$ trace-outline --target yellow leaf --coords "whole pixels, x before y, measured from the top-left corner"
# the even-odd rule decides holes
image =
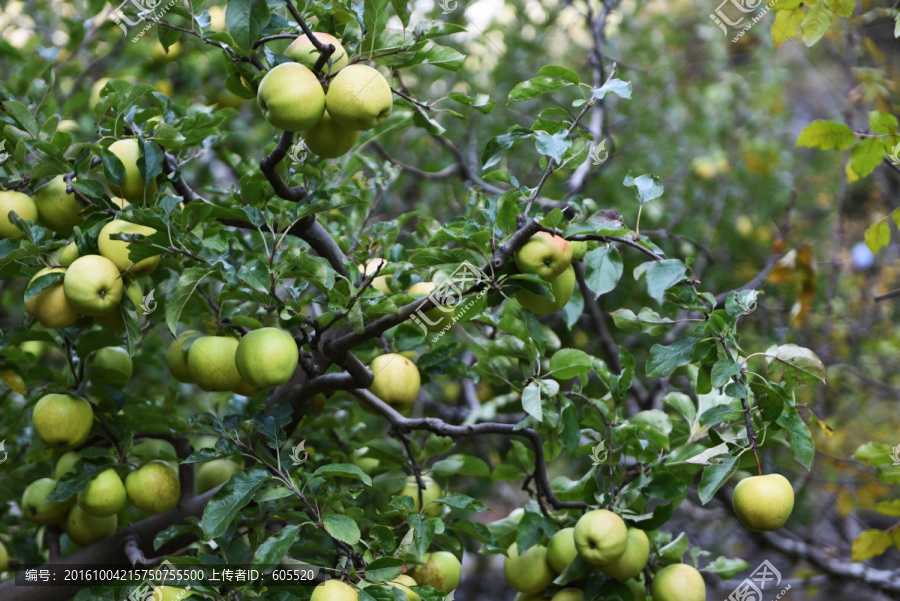
[[[879,530],[868,530],[861,533],[852,543],[851,558],[853,562],[863,561],[881,555],[894,544],[891,536],[886,532]]]
[[[771,27],[771,33],[774,44],[776,48],[780,47],[784,42],[794,37],[799,26],[803,20],[805,15],[803,9],[798,6],[790,9],[777,10],[775,19]]]
[[[864,236],[866,245],[873,254],[877,254],[879,250],[887,246],[890,242],[890,228],[887,222],[881,221],[874,224],[867,229]]]
[[[859,176],[855,173],[849,163],[845,165],[845,173],[847,177],[847,184],[853,183],[859,180]]]
[[[22,395],[27,395],[27,390],[24,381],[20,375],[12,370],[0,371],[0,380],[9,388],[15,392]]]
[[[894,543],[894,545],[900,548],[900,529],[895,529],[891,531],[891,537]]]
[[[900,500],[894,500],[892,501],[885,501],[878,504],[875,511],[884,515],[893,516],[900,516]]]

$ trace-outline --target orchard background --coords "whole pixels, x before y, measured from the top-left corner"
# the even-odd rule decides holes
[[[11,567],[49,562],[86,565],[309,564],[356,587],[362,600],[402,598],[403,592],[383,586],[429,552],[448,551],[463,561],[457,599],[512,599],[516,592],[502,578],[503,555],[514,541],[520,551],[543,544],[590,509],[609,508],[650,537],[649,581],[663,566],[683,562],[702,570],[709,599],[725,599],[765,559],[781,573],[764,598],[807,599],[898,598],[900,447],[896,408],[900,338],[895,322],[900,135],[897,121],[900,12],[891,2],[859,0],[722,4],[669,1],[338,1],[289,4],[281,0],[129,2],[7,1],[0,11],[0,188],[30,195],[58,175],[80,207],[80,225],[58,233],[43,221],[7,219],[17,235],[0,240],[0,537]],[[321,158],[266,121],[255,99],[261,80],[305,30],[337,35],[351,62],[376,66],[393,89],[392,113],[336,160]],[[66,392],[90,401],[94,420],[74,470],[60,478],[52,499],[70,504],[103,467],[125,474],[155,459],[178,464],[181,495],[176,508],[151,516],[129,503],[118,512],[116,533],[79,548],[58,525],[38,526],[23,517],[21,498],[28,484],[54,474],[61,451],[48,449],[33,429],[32,409],[45,394]],[[112,326],[86,316],[59,330],[43,327],[25,311],[25,301],[61,281],[31,279],[73,241],[81,256],[97,254],[100,229],[114,217],[150,227],[153,235],[128,237],[132,262],[158,256],[158,265],[119,306]],[[175,335],[190,331],[240,338],[265,325],[289,330],[299,349],[298,369],[278,387],[209,393],[173,378],[165,358]],[[560,311],[538,316],[514,300],[522,287],[547,296],[538,276],[521,274],[514,255],[540,230],[589,244],[585,258],[574,261],[575,293]],[[740,478],[759,473],[785,475],[797,496],[790,521],[775,532],[750,533],[735,516],[729,496]],[[415,405],[403,416],[372,392],[371,361],[380,354],[407,352],[422,378]],[[458,278],[461,270],[480,276],[447,303],[470,306],[443,336],[423,332],[412,319],[443,300],[406,294],[415,283]],[[640,594],[579,559],[543,590],[546,599],[566,585],[584,590],[584,598],[629,601]],[[0,600],[127,599],[131,587],[20,587],[0,573]],[[126,170],[107,148],[118,139],[141,139],[140,176],[157,184],[127,206],[112,200]],[[308,599],[313,583],[294,586],[196,586],[192,595],[209,599]],[[205,462],[223,457],[243,464],[223,486],[197,495],[194,482]],[[134,371],[124,389],[91,357],[107,346],[127,349]],[[409,479],[438,482],[443,496],[425,506]],[[421,599],[444,599],[448,592],[423,587]]]

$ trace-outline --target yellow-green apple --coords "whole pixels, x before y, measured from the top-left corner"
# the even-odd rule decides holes
[[[329,33],[314,32],[316,39],[323,45],[333,45],[335,49],[322,69],[323,74],[333,75],[349,64],[349,58],[339,39]],[[285,51],[285,55],[297,62],[311,69],[320,57],[320,53],[306,35],[301,35],[290,44]]]
[[[458,589],[461,576],[461,565],[459,559],[450,552],[439,551],[423,554],[420,558],[420,562],[425,565],[418,565],[411,571],[411,577],[421,586],[431,586],[445,594]]]
[[[504,576],[507,583],[516,590],[528,594],[537,594],[544,590],[549,583],[554,579],[555,573],[547,559],[547,549],[542,545],[535,545],[531,547],[521,556],[518,552],[517,543],[513,543],[508,549],[507,555],[504,559]]]
[[[179,587],[167,586],[154,586],[153,589],[154,593],[152,597],[152,601],[180,601],[194,595],[194,591]]]
[[[78,493],[77,502],[81,509],[94,516],[107,516],[115,514],[124,506],[126,499],[126,491],[121,479],[115,470],[110,468],[95,476],[88,484],[85,489]]]
[[[684,564],[673,564],[662,569],[654,576],[651,587],[651,596],[654,601],[706,601],[706,587],[702,576],[694,567]]]
[[[308,130],[320,121],[325,110],[325,94],[315,74],[309,68],[297,63],[282,63],[269,71],[261,81],[257,95],[257,102],[266,120],[275,127],[292,132]]]
[[[224,458],[221,458],[202,463],[197,467],[196,474],[196,491],[198,495],[202,494],[228,481],[232,475],[243,470],[243,465],[233,460]]]
[[[76,504],[69,511],[64,524],[64,531],[74,543],[80,546],[87,546],[99,540],[116,532],[118,521],[116,514],[105,516],[95,516],[83,510]]]
[[[177,506],[180,494],[180,484],[177,472],[167,463],[163,461],[155,460],[128,474],[125,481],[125,487],[128,498],[137,509],[152,515],[162,514]]]
[[[201,335],[199,331],[193,330],[188,330],[177,336],[168,348],[165,357],[167,366],[174,377],[179,381],[185,383],[193,383],[188,364],[188,354],[184,347],[186,342],[190,339],[198,337]]]
[[[748,477],[742,480],[735,486],[732,497],[733,508],[741,522],[749,529],[753,531],[775,531],[782,527],[790,517],[794,504],[794,493],[790,482],[783,476],[779,474],[770,474]]]
[[[420,390],[421,382],[419,371],[415,364],[407,358],[398,354],[391,353],[377,356],[370,365],[374,378],[369,390],[382,400],[398,410],[407,410],[414,404]]]
[[[75,466],[80,460],[80,454],[75,451],[69,451],[60,456],[55,467],[55,476],[58,480],[66,473],[75,471]]]
[[[312,153],[324,158],[336,158],[344,155],[355,145],[361,135],[359,131],[343,127],[334,122],[326,111],[319,122],[304,133],[304,140],[307,147]]]
[[[570,527],[559,530],[550,540],[547,547],[547,559],[552,567],[556,572],[561,573],[571,564],[578,555],[574,540],[574,527]]]
[[[381,258],[374,258],[367,261],[364,270],[364,276],[369,277],[380,272],[388,265],[387,261]],[[393,276],[390,275],[377,275],[372,281],[371,287],[387,295],[391,294],[391,290],[387,280]]]
[[[584,601],[584,593],[581,589],[573,588],[567,588],[559,591],[552,597],[551,601]]]
[[[541,231],[532,236],[515,254],[515,261],[521,273],[530,273],[537,274],[545,280],[549,281],[563,273],[572,262],[573,250],[570,242],[560,236]]]
[[[108,259],[99,255],[87,255],[77,258],[66,270],[63,285],[66,298],[73,309],[85,315],[99,317],[107,314],[116,309],[121,301],[124,287],[122,278],[116,265]]]
[[[455,314],[455,308],[446,306],[444,307],[436,307],[424,312],[427,319],[424,323],[427,329],[431,332],[441,331],[445,326],[451,323]],[[436,286],[434,282],[427,281],[417,283],[410,287],[407,294],[416,298],[421,298],[427,296],[433,292]]]
[[[635,578],[642,573],[648,562],[650,551],[649,538],[643,530],[636,528],[628,528],[626,547],[625,552],[619,557],[610,562],[599,565],[600,570],[617,580],[624,581]]]
[[[391,114],[393,98],[391,88],[383,76],[375,68],[355,63],[344,68],[331,80],[325,101],[328,112],[332,120],[342,127],[359,131],[371,129],[383,122]]]
[[[132,223],[121,219],[117,219],[107,223],[100,231],[98,238],[98,247],[101,255],[113,262],[119,270],[123,272],[127,270],[129,274],[137,278],[143,277],[152,273],[158,265],[160,256],[156,255],[141,260],[136,263],[130,258],[131,244],[122,240],[112,239],[110,236],[120,234],[126,235],[138,234],[146,236],[150,236],[157,231],[153,228]]]
[[[239,342],[235,356],[235,364],[242,379],[251,386],[261,388],[281,385],[287,382],[297,369],[299,354],[297,345],[291,334],[284,330],[272,326],[248,332]]]
[[[371,475],[380,465],[380,461],[378,458],[366,456],[369,449],[368,447],[361,447],[353,452],[351,456],[353,463],[367,474]]]
[[[587,251],[587,241],[571,241],[570,243],[572,247],[572,261],[579,261],[583,259]]]
[[[124,307],[121,301],[119,306],[108,314],[95,318],[96,323],[104,327],[121,331],[125,329],[125,323],[122,312]],[[143,305],[143,292],[138,282],[132,278],[125,277],[125,293],[123,299],[127,297],[137,309]]]
[[[41,478],[31,483],[24,491],[21,502],[23,514],[28,519],[37,524],[44,525],[54,525],[62,522],[72,504],[72,500],[64,502],[46,502],[47,497],[53,492],[57,482],[50,478]]]
[[[80,215],[83,208],[76,200],[74,193],[70,194],[66,193],[67,184],[61,174],[34,191],[33,199],[38,211],[40,223],[55,232],[67,235],[76,226],[80,225],[83,221]]]
[[[527,594],[518,592],[513,601],[543,601],[542,593],[534,594]]]
[[[561,310],[569,301],[574,291],[576,280],[574,270],[570,265],[561,274],[550,281],[550,293],[554,295],[554,300],[521,287],[515,297],[522,306],[537,314],[550,314]]]
[[[108,150],[116,156],[125,168],[125,177],[120,186],[108,183],[113,194],[133,202],[155,197],[157,193],[157,186],[155,180],[145,183],[138,167],[138,160],[141,156],[141,150],[137,139],[131,138],[129,139],[118,140],[109,146]]]
[[[187,351],[188,367],[191,379],[202,389],[208,391],[231,391],[241,383],[241,376],[236,367],[235,358],[239,340],[228,336],[205,336],[196,339]]]
[[[349,585],[338,580],[332,579],[318,585],[313,591],[310,601],[358,601],[358,594],[356,590]]]
[[[13,239],[25,239],[25,233],[19,229],[10,221],[9,216],[10,212],[14,212],[22,220],[28,222],[35,222],[38,218],[38,210],[32,198],[21,192],[0,190],[0,239],[8,238]]]
[[[386,583],[387,589],[396,588],[401,590],[407,595],[407,601],[420,601],[420,596],[409,587],[417,586],[416,581],[411,577],[405,574],[400,574],[392,580]]]
[[[56,329],[70,327],[82,316],[70,304],[65,295],[62,281],[43,289],[38,295],[32,297],[25,302],[26,312],[34,317],[44,327]],[[66,273],[66,268],[44,268],[36,273],[32,281],[44,275],[52,273]]]
[[[57,261],[59,265],[69,265],[81,255],[75,242],[71,242],[59,251]]]
[[[92,85],[89,100],[89,107],[92,109],[98,104],[101,98],[101,93],[110,78],[106,77],[101,77]]]
[[[442,497],[442,491],[440,486],[431,478],[423,475],[422,479],[425,487],[422,491],[422,501],[424,505],[424,512],[431,517],[436,517],[440,515],[444,506],[433,502]],[[419,504],[418,484],[414,476],[409,476],[400,495],[413,497],[413,512],[419,512],[421,508]]]
[[[35,431],[40,439],[50,448],[62,450],[71,450],[86,441],[90,433],[93,423],[93,411],[91,405],[85,399],[65,394],[59,394],[51,393],[44,396],[37,402],[33,410],[33,423]]]
[[[623,554],[627,545],[627,527],[621,517],[607,509],[597,509],[585,513],[576,524],[574,532],[574,541],[578,554],[587,561],[595,565],[599,565],[613,561]]]
[[[9,566],[9,557],[8,552],[4,544],[0,540],[0,573],[7,571]]]
[[[120,389],[125,388],[130,381],[133,371],[133,364],[130,356],[125,348],[119,347],[104,347],[95,352],[88,363],[89,367],[98,369],[92,371],[90,375],[91,384],[104,385]]]

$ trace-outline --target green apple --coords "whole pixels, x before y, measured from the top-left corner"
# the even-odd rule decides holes
[[[424,512],[431,517],[438,517],[442,512],[444,506],[433,502],[442,497],[442,491],[440,486],[431,478],[423,475],[422,480],[425,487],[422,492],[422,499],[424,506]],[[410,476],[400,494],[412,497],[414,505],[413,511],[417,513],[420,511],[418,488],[418,484],[414,476]]]
[[[344,68],[331,80],[325,100],[326,107],[332,120],[340,126],[349,129],[361,131],[373,128],[380,124],[391,114],[393,98],[391,88],[383,76],[375,69],[365,65],[355,64]]]
[[[794,493],[790,482],[783,476],[779,474],[770,474],[748,477],[742,480],[735,486],[732,497],[733,508],[739,519],[750,531],[775,531],[782,527],[790,517],[794,504]]]
[[[89,98],[89,107],[92,109],[98,104],[101,98],[101,93],[103,89],[110,80],[110,77],[103,77],[99,79],[92,85]]]
[[[133,371],[133,365],[132,360],[126,349],[121,347],[104,347],[94,353],[88,363],[90,368],[100,368],[91,372],[90,377],[91,384],[102,385],[123,389],[130,382]]]
[[[180,484],[177,472],[167,462],[155,460],[128,474],[125,481],[125,487],[128,498],[136,508],[148,514],[155,515],[161,514],[174,508],[178,503],[180,495]]]
[[[531,547],[523,554],[519,556],[517,544],[513,543],[508,550],[507,555],[504,559],[504,576],[507,583],[517,591],[528,594],[537,594],[544,590],[555,577],[555,573],[547,559],[547,549],[542,545],[535,545]]]
[[[236,338],[225,336],[205,336],[196,339],[187,351],[189,373],[192,380],[202,389],[208,391],[231,391],[241,383],[241,376],[236,367],[235,358],[239,342]]]
[[[196,468],[196,491],[199,496],[228,481],[234,474],[243,470],[243,465],[234,460],[222,458],[202,463]]]
[[[125,330],[125,323],[122,312],[124,308],[121,302],[118,307],[106,315],[94,318],[96,322],[103,327],[121,331]],[[139,284],[132,278],[125,278],[125,295],[137,309],[143,305],[143,291]]]
[[[310,601],[358,601],[358,594],[356,590],[349,585],[338,580],[332,579],[318,585],[313,591]]]
[[[541,231],[532,236],[515,254],[515,261],[521,273],[530,273],[537,274],[545,280],[549,281],[563,273],[572,262],[573,250],[570,242],[560,236]]]
[[[60,480],[65,473],[76,471],[75,470],[75,466],[80,460],[80,454],[75,451],[68,451],[61,456],[57,462],[55,468],[55,477]]]
[[[10,238],[11,239],[25,239],[25,233],[16,227],[9,219],[9,213],[14,212],[24,221],[34,222],[38,220],[38,210],[33,200],[26,194],[14,191],[5,191],[0,191],[0,239]]]
[[[552,597],[551,601],[584,601],[584,593],[581,589],[573,588],[567,588],[559,591]]]
[[[54,449],[71,450],[86,441],[89,436],[93,423],[93,411],[91,405],[85,399],[63,394],[49,394],[42,397],[35,405],[33,411],[33,422],[35,431],[40,439],[48,446]]]
[[[380,460],[376,458],[366,456],[369,450],[369,447],[361,447],[353,452],[351,456],[352,462],[364,472],[370,476],[380,465]]]
[[[333,45],[335,49],[322,69],[324,75],[333,75],[349,64],[349,57],[338,38],[328,33],[314,32],[316,39],[323,45]],[[320,53],[306,35],[301,35],[288,46],[284,54],[293,60],[311,69],[320,57]]]
[[[640,575],[648,563],[650,551],[650,545],[648,536],[643,530],[636,528],[628,528],[626,547],[625,552],[619,557],[611,562],[599,565],[599,569],[611,577],[621,581],[626,581]]]
[[[84,511],[76,504],[70,510],[64,524],[64,531],[74,543],[80,546],[87,546],[99,540],[116,532],[118,523],[117,515],[101,516],[95,516]]]
[[[534,594],[527,594],[519,592],[515,597],[513,601],[543,601],[542,593]]]
[[[52,493],[56,485],[56,481],[50,478],[41,478],[31,483],[24,491],[21,502],[23,513],[28,520],[41,525],[54,525],[62,522],[72,504],[72,500],[64,502],[47,502],[46,498]]]
[[[130,243],[116,239],[112,239],[111,235],[121,234],[125,235],[140,234],[149,237],[157,231],[153,228],[132,223],[121,219],[117,219],[107,223],[100,231],[98,238],[98,246],[101,255],[112,261],[121,272],[127,272],[137,278],[149,275],[157,268],[160,256],[156,255],[143,259],[135,263],[130,257],[131,247]]]
[[[78,493],[77,502],[81,509],[92,515],[102,517],[115,514],[125,505],[126,497],[126,491],[121,479],[115,470],[110,468],[95,476],[88,484],[85,489]]]
[[[8,552],[4,544],[0,540],[0,573],[7,571],[9,566],[9,557]],[[418,596],[416,600],[418,601]]]
[[[145,184],[138,167],[138,160],[141,156],[141,150],[137,139],[132,138],[128,139],[118,140],[109,146],[108,150],[115,155],[124,166],[126,174],[121,186],[108,183],[109,187],[113,194],[133,202],[155,197],[157,193],[157,186],[155,180]]]
[[[572,261],[579,261],[583,259],[587,251],[587,241],[572,241],[570,242],[572,249]]]
[[[33,195],[33,199],[38,211],[40,223],[46,227],[57,233],[66,234],[70,233],[74,227],[80,225],[83,221],[80,215],[83,208],[76,200],[74,193],[70,194],[66,193],[67,184],[60,174],[36,190]]]
[[[706,587],[702,576],[694,567],[684,564],[676,564],[665,567],[654,576],[651,587],[651,593],[653,601],[706,601]]]
[[[264,388],[257,388],[252,386],[242,379],[232,390],[235,394],[247,397],[252,397],[260,393]]]
[[[411,577],[421,586],[431,586],[446,594],[457,589],[459,585],[461,576],[461,565],[456,556],[449,552],[440,551],[431,553],[425,553],[420,558],[420,562],[425,565],[418,565],[411,571]]]
[[[25,311],[34,317],[44,327],[56,329],[70,327],[82,316],[70,304],[64,292],[63,282],[59,282],[44,289],[38,294],[25,301]],[[37,272],[31,281],[50,273],[66,273],[66,268],[44,268]]]
[[[269,71],[260,83],[257,95],[257,102],[266,120],[275,127],[291,132],[306,131],[319,123],[325,110],[325,94],[315,74],[309,68],[297,63],[282,63]]]
[[[342,127],[333,121],[326,110],[320,122],[304,133],[304,140],[308,149],[315,154],[324,158],[337,158],[345,154],[352,149],[361,135],[359,131]]]
[[[57,261],[59,265],[69,265],[81,255],[75,242],[71,242],[59,251]]]
[[[374,274],[381,273],[388,264],[387,261],[381,258],[373,258],[368,260],[363,270],[366,277],[372,276]],[[371,287],[389,296],[392,292],[388,283],[388,279],[393,277],[390,275],[377,275],[372,281]]]
[[[297,345],[291,334],[284,330],[272,326],[248,332],[239,342],[235,356],[235,364],[242,379],[252,387],[261,388],[281,385],[290,380],[298,366],[299,353]]]
[[[623,554],[627,545],[627,528],[625,523],[617,514],[605,509],[597,509],[585,513],[576,524],[574,532],[574,539],[576,548],[579,555],[591,564],[598,565],[611,562]]]
[[[86,255],[77,259],[67,268],[63,283],[65,295],[69,303],[74,310],[88,316],[99,317],[107,314],[116,309],[121,301],[124,287],[122,278],[116,265],[108,259],[99,255]]]
[[[574,270],[570,265],[564,272],[550,281],[550,292],[555,296],[553,300],[521,287],[516,294],[516,298],[521,305],[536,314],[550,314],[561,310],[569,301],[574,291],[576,280]]]
[[[405,574],[400,574],[392,580],[387,582],[386,585],[387,589],[396,588],[401,590],[407,595],[407,601],[420,601],[420,596],[409,587],[417,586],[416,581],[411,577]]]
[[[379,398],[396,409],[403,411],[411,408],[417,398],[421,384],[419,370],[411,360],[399,354],[389,353],[375,358],[370,365],[374,378],[369,390]]]
[[[570,527],[559,530],[551,539],[547,547],[547,558],[551,566],[556,572],[561,573],[571,564],[578,555],[574,540],[574,528]]]
[[[201,336],[201,332],[194,330],[190,330],[184,332],[176,337],[174,341],[168,347],[165,357],[167,366],[174,377],[179,381],[185,383],[193,383],[188,364],[188,354],[184,347],[186,342],[190,339]]]
[[[168,586],[155,586],[153,588],[154,592],[153,601],[180,601],[193,595],[194,591],[178,587]]]

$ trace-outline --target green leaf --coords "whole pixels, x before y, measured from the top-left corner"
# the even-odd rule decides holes
[[[714,461],[718,462],[703,469],[698,490],[699,497],[701,504],[705,505],[713,498],[715,494],[735,472],[738,466],[738,458],[731,456],[723,456]]]
[[[3,110],[11,116],[21,128],[28,132],[33,138],[37,139],[39,135],[40,129],[36,121],[26,106],[18,101],[10,100],[4,100],[3,105]]]
[[[856,138],[852,131],[847,125],[833,121],[816,120],[803,129],[798,138],[795,146],[819,148],[825,150],[832,150],[845,151],[855,143]]]
[[[852,543],[851,552],[851,560],[854,562],[861,562],[881,555],[893,546],[893,541],[889,533],[881,530],[871,529],[862,532]]]
[[[889,445],[883,443],[871,442],[867,442],[858,447],[853,456],[854,459],[864,462],[872,466],[878,466],[893,463],[894,449]],[[897,455],[900,456],[900,446],[898,446]]]
[[[587,253],[584,258],[586,264],[585,275],[585,282],[592,292],[598,296],[608,293],[616,287],[623,273],[623,262],[617,249],[613,245],[600,247]]]
[[[570,379],[590,372],[593,364],[593,358],[582,350],[567,348],[558,351],[553,355],[550,361],[549,368],[552,376],[561,381]]]
[[[691,424],[696,420],[696,414],[697,410],[693,400],[686,394],[679,392],[672,392],[663,397],[663,403],[670,406],[683,415],[688,423]]]
[[[124,182],[126,175],[126,171],[124,165],[116,155],[107,149],[104,149],[101,157],[105,180],[112,185],[119,186]]]
[[[302,526],[294,524],[284,527],[276,534],[263,541],[257,549],[253,557],[252,564],[257,565],[268,565],[279,564],[284,557],[288,552],[293,543],[297,541],[299,531]]]
[[[850,168],[860,177],[864,177],[869,175],[882,161],[884,157],[885,151],[883,142],[879,139],[871,138],[866,138],[858,142],[852,149],[850,153]]]
[[[668,331],[675,322],[669,318],[661,316],[656,312],[646,307],[641,309],[637,316],[629,309],[619,309],[611,313],[616,326],[622,329],[635,328],[639,329],[645,333],[653,335],[659,335]]]
[[[732,578],[738,573],[746,570],[751,566],[745,560],[738,558],[727,558],[723,556],[719,556],[700,571],[704,572],[716,574],[721,578],[725,580]]]
[[[486,94],[478,94],[474,97],[468,96],[460,92],[452,92],[449,96],[450,99],[460,103],[474,108],[484,114],[489,114],[495,109],[495,102]]]
[[[869,113],[869,121],[870,127],[875,134],[895,134],[898,130],[898,119],[893,115],[876,110]]]
[[[571,147],[572,143],[567,131],[564,130],[552,135],[543,131],[538,131],[536,134],[535,145],[538,152],[542,155],[550,157],[560,163],[563,156],[567,150]]]
[[[795,36],[797,29],[800,25],[805,17],[805,11],[800,6],[793,6],[793,7],[777,10],[775,19],[771,27],[771,33],[774,45],[777,49],[782,44]]]
[[[625,178],[623,182],[623,186],[636,188],[635,193],[636,197],[642,205],[663,195],[664,187],[659,177],[654,174],[644,174],[635,178],[629,173]]]
[[[366,29],[366,40],[377,40],[379,36],[387,26],[388,18],[388,13],[387,8],[389,4],[389,0],[365,0],[363,12],[363,24]],[[364,52],[369,49],[367,44]]]
[[[651,348],[651,352],[646,365],[646,373],[648,377],[665,377],[670,375],[678,368],[691,363],[696,342],[696,338],[684,337],[676,340],[667,346],[655,345]]]
[[[886,221],[880,221],[867,228],[864,236],[866,245],[873,254],[877,254],[881,249],[888,246],[890,242],[891,233],[889,225]]]
[[[727,359],[722,359],[713,366],[711,374],[711,382],[713,387],[720,388],[730,381],[732,377],[736,376],[741,373],[741,367],[739,363],[735,361]]]
[[[447,477],[455,475],[463,475],[485,477],[490,475],[490,468],[484,461],[476,457],[460,454],[455,454],[434,463],[432,467],[435,474],[441,477]]]
[[[500,161],[504,150],[511,148],[516,141],[522,138],[533,136],[534,132],[532,130],[524,128],[515,128],[510,131],[494,138],[489,141],[481,157],[483,165],[483,169],[487,169],[496,164]]]
[[[368,581],[375,582],[382,582],[391,580],[395,578],[402,572],[403,568],[406,564],[405,560],[395,557],[381,557],[367,564],[365,570],[365,576]]]
[[[679,561],[687,551],[689,543],[688,538],[684,532],[681,532],[675,539],[661,547],[658,552],[658,556],[669,561]]]
[[[825,0],[826,7],[839,16],[848,18],[852,17],[856,4],[856,0]]]
[[[225,533],[237,517],[239,511],[250,502],[256,492],[271,475],[263,468],[256,465],[246,470],[234,474],[210,500],[204,511],[200,525],[206,539],[210,539],[220,536]]]
[[[665,291],[684,280],[686,276],[686,266],[680,259],[665,259],[660,261],[643,263],[635,269],[635,279],[639,279],[641,275],[645,276],[649,295],[662,305],[665,295]]]
[[[511,90],[508,96],[508,101],[512,102],[529,100],[551,91],[571,85],[570,82],[554,77],[539,76],[519,83]]]
[[[355,479],[362,481],[367,486],[371,486],[372,482],[371,478],[357,466],[352,464],[341,463],[339,464],[332,464],[320,467],[313,474],[314,477],[343,477]]]
[[[65,276],[64,272],[59,271],[45,274],[30,281],[25,291],[24,298],[25,303],[46,289],[57,284],[61,284]]]
[[[184,271],[179,278],[176,286],[168,296],[166,303],[166,322],[172,334],[176,335],[181,314],[185,306],[202,280],[214,272],[213,270],[203,267],[192,267]]]
[[[580,83],[581,81],[580,77],[573,71],[567,68],[559,66],[544,66],[538,71],[538,75],[543,76],[559,78],[576,85]]]
[[[806,16],[801,25],[801,29],[803,36],[803,40],[806,45],[811,47],[821,39],[829,28],[832,18],[832,14],[828,9],[825,2],[820,1],[808,7]]]
[[[630,99],[632,96],[632,84],[616,78],[617,79],[612,79],[593,91],[593,96],[599,100],[603,99],[608,93],[613,93],[623,98]]]
[[[810,350],[793,344],[779,345],[772,345],[765,353],[768,365],[770,378],[774,381],[779,383],[787,381],[797,386],[803,386],[814,383],[825,383],[825,367],[821,360]]]
[[[777,423],[786,429],[789,435],[791,451],[795,459],[809,470],[811,466],[815,452],[815,444],[808,427],[802,420],[793,405],[785,404],[781,416],[777,419]]]
[[[323,518],[323,524],[326,531],[334,538],[349,544],[354,545],[360,541],[361,534],[358,526],[355,520],[347,516],[339,514],[332,514]]]
[[[537,383],[532,383],[524,388],[521,398],[523,410],[539,422],[543,419],[542,413],[540,387]]]
[[[431,47],[421,52],[417,53],[416,58],[421,58],[421,64],[427,64],[452,71],[459,71],[463,66],[466,56],[458,51],[452,48],[435,44]]]
[[[270,20],[270,12],[266,0],[230,0],[227,5],[226,12],[226,24],[235,43],[244,50],[249,50],[258,38],[260,33]]]

